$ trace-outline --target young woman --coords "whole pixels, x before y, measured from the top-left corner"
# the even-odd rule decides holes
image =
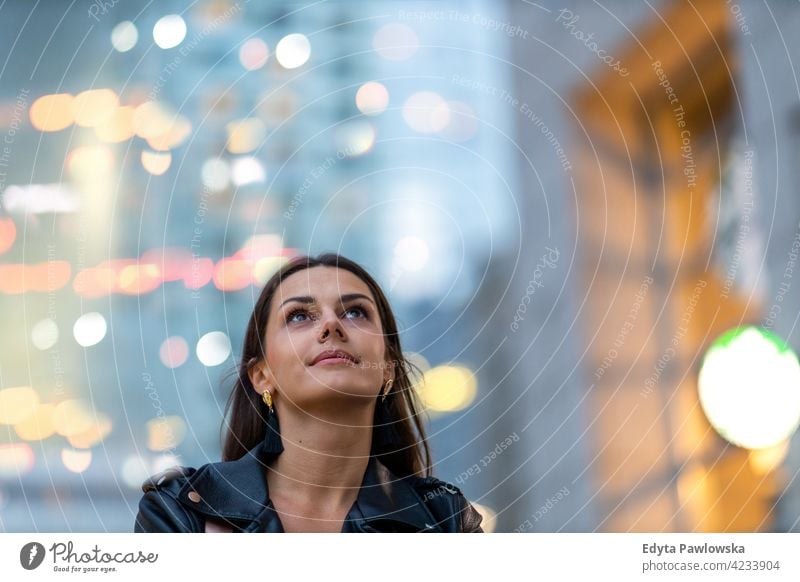
[[[482,532],[480,515],[455,486],[430,476],[431,460],[424,429],[415,405],[409,365],[402,353],[396,322],[387,299],[374,279],[358,264],[338,255],[326,254],[315,258],[298,257],[285,264],[266,284],[256,304],[247,329],[238,377],[226,410],[230,412],[221,461],[196,468],[174,467],[145,481],[134,530],[140,532]]]

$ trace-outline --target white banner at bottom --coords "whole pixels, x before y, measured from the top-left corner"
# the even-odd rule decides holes
[[[131,581],[172,579],[196,576],[200,579],[230,582],[262,575],[275,580],[359,580],[368,578],[393,581],[414,579],[475,580],[573,580],[577,579],[725,581],[745,580],[800,581],[800,534],[612,534],[430,534],[422,535],[400,534],[367,535],[351,534],[250,534],[245,536],[182,534],[0,534],[0,574],[3,580],[68,580]]]

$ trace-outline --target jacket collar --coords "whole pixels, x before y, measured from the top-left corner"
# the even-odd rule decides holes
[[[262,452],[262,442],[238,460],[213,463],[202,466],[190,477],[178,493],[178,500],[189,508],[208,517],[240,522],[243,531],[284,532],[282,524],[269,498],[266,473],[271,458]],[[411,484],[414,477],[398,478],[373,455],[369,460],[357,499],[347,514],[342,527],[342,532],[371,531],[417,531],[440,532],[441,528]]]

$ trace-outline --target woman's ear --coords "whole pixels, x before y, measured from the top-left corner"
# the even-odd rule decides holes
[[[265,360],[261,359],[256,361],[248,367],[248,376],[252,385],[258,394],[261,395],[267,390],[271,390],[273,395],[275,394],[275,382],[271,372],[267,366]]]
[[[395,370],[396,362],[393,360],[387,360],[384,367],[383,382],[384,385],[390,380],[394,381],[396,378]]]

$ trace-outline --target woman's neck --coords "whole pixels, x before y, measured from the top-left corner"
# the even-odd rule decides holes
[[[274,501],[280,500],[305,513],[325,515],[341,512],[342,508],[349,509],[357,496],[368,464],[371,448],[373,408],[351,408],[347,414],[330,415],[322,419],[318,413],[313,416],[293,407],[287,407],[279,413],[281,435],[284,451],[270,464],[267,475],[270,498]]]

